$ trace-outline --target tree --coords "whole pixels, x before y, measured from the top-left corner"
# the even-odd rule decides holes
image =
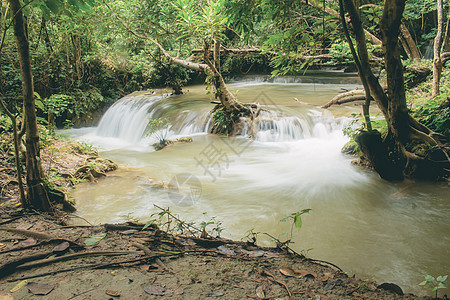
[[[225,25],[225,16],[222,12],[221,1],[213,0],[204,1],[184,0],[178,0],[167,4],[170,9],[163,12],[172,18],[172,25],[176,30],[169,38],[175,39],[187,49],[178,49],[177,55],[171,54],[158,39],[164,39],[167,45],[173,44],[173,40],[167,40],[169,33],[166,29],[161,35],[161,24],[146,23],[146,30],[154,36],[141,32],[140,28],[133,28],[122,17],[116,17],[127,30],[135,37],[149,41],[156,46],[168,61],[189,69],[206,73],[215,97],[220,103],[213,110],[213,114],[221,110],[225,117],[230,120],[231,126],[241,121],[241,117],[247,117],[253,119],[258,108],[257,104],[242,104],[229,90],[220,71],[220,53],[223,47]],[[201,45],[201,57],[197,57],[200,62],[194,61],[195,57],[180,58],[180,52],[189,53],[197,44]],[[221,134],[236,134],[233,126],[224,127],[213,125],[213,132]],[[106,5],[110,10],[114,9],[105,1]],[[125,9],[132,9],[131,5]]]
[[[370,69],[366,43],[362,24],[356,4],[353,0],[340,0],[348,13],[350,18],[357,46],[358,57],[364,76],[363,80],[367,81],[372,96],[385,118],[388,129],[386,136],[382,138],[378,132],[362,133],[357,140],[359,145],[381,177],[390,180],[399,180],[405,177],[421,177],[436,178],[448,174],[449,161],[448,150],[442,146],[448,138],[433,132],[412,118],[409,114],[406,102],[402,62],[401,62],[398,38],[405,2],[398,0],[389,0],[385,1],[380,27],[387,80],[387,93],[385,93],[378,80]],[[425,147],[435,149],[422,156],[416,151],[419,144]]]
[[[444,20],[443,15],[443,0],[437,0],[437,20],[438,26],[436,36],[434,40],[434,44],[433,51],[434,55],[433,62],[433,88],[432,97],[439,95],[439,89],[441,76],[443,65],[441,58],[441,50],[443,31]]]
[[[45,183],[40,158],[40,147],[39,134],[37,126],[36,112],[34,94],[33,78],[32,74],[28,38],[26,34],[26,24],[23,15],[23,8],[18,0],[9,0],[11,11],[13,18],[13,25],[20,64],[22,83],[23,107],[23,116],[25,132],[26,162],[26,170],[27,194],[26,205],[45,211],[50,211],[52,208],[48,194],[48,190]]]

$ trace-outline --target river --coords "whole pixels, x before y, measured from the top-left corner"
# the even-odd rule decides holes
[[[204,86],[185,87],[186,94],[171,97],[139,91],[120,100],[107,111],[97,127],[70,130],[70,134],[99,148],[102,156],[109,158],[120,164],[120,169],[97,183],[80,185],[72,194],[77,204],[79,215],[93,222],[120,222],[134,217],[146,222],[152,213],[159,212],[152,204],[166,207],[186,221],[199,222],[214,217],[222,222],[222,236],[240,240],[250,228],[257,232],[266,232],[283,240],[290,229],[290,223],[279,221],[286,215],[307,208],[313,209],[303,216],[303,226],[300,231],[294,230],[291,247],[299,251],[307,251],[307,256],[332,262],[343,268],[348,274],[381,282],[396,282],[406,292],[425,294],[426,290],[418,285],[426,274],[437,276],[448,274],[450,267],[450,211],[449,188],[446,184],[404,181],[396,183],[385,182],[374,172],[351,165],[352,158],[340,153],[340,149],[349,139],[341,132],[350,115],[362,111],[359,105],[348,105],[322,110],[321,106],[344,89],[352,89],[360,85],[356,77],[338,72],[318,72],[307,76],[276,78],[250,76],[230,82],[229,87],[242,102],[258,102],[266,105],[271,109],[261,115],[255,139],[221,137],[205,133],[209,119],[208,112],[213,106]],[[166,132],[170,138],[193,136],[193,143],[173,145],[156,152],[151,145],[156,137],[146,137],[143,133],[149,118],[168,118],[173,127]],[[271,241],[260,236],[259,243],[271,246]],[[374,115],[379,113],[375,108],[371,108]]]

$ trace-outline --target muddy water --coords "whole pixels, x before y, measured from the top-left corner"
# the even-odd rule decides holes
[[[103,156],[113,159],[121,165],[120,170],[95,184],[83,184],[71,194],[77,200],[78,213],[92,222],[119,222],[131,218],[148,219],[156,210],[152,204],[168,207],[187,221],[202,221],[214,216],[223,223],[223,236],[240,240],[250,228],[257,232],[267,232],[284,240],[291,224],[279,221],[288,214],[309,207],[312,211],[303,217],[302,231],[294,231],[291,246],[299,251],[309,249],[308,256],[330,261],[340,266],[349,274],[384,282],[396,282],[407,292],[422,294],[427,292],[417,285],[425,274],[444,275],[450,271],[450,212],[449,189],[447,185],[416,182],[387,183],[372,172],[353,166],[350,158],[340,153],[340,149],[348,141],[341,131],[350,113],[359,113],[360,108],[352,105],[324,110],[318,108],[343,89],[352,89],[358,85],[357,79],[338,73],[326,73],[296,78],[281,78],[247,77],[230,84],[230,88],[243,102],[257,102],[268,105],[272,110],[261,113],[254,140],[213,136],[205,133],[209,124],[208,111],[212,106],[203,86],[189,87],[187,94],[174,97],[136,93],[119,101],[107,112],[97,128],[85,128],[72,131],[72,135],[98,146]],[[151,145],[157,138],[143,135],[148,118],[168,118],[172,125],[165,133],[170,137],[193,136],[193,143],[174,145],[156,153]],[[270,240],[260,239],[261,243],[270,244]],[[165,190],[161,185],[172,187]]]

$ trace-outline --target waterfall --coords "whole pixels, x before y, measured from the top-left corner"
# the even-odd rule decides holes
[[[134,93],[117,101],[103,116],[96,131],[96,136],[117,138],[132,143],[137,143],[145,137],[145,131],[150,119],[155,118],[168,118],[170,125],[167,129],[169,138],[194,135],[201,133],[207,134],[210,130],[212,118],[207,107],[189,109],[189,103],[180,104],[174,97],[149,95]],[[251,137],[260,142],[277,142],[292,141],[316,137],[325,139],[332,131],[342,128],[342,122],[334,118],[330,113],[311,109],[304,113],[270,109],[266,107],[260,114],[251,126],[245,121],[241,135],[245,137]]]

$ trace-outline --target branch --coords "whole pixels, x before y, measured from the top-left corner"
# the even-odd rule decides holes
[[[381,45],[382,41],[374,35],[365,29],[364,30],[365,35],[369,38],[370,42],[376,45]],[[301,0],[301,2],[308,4],[318,9],[323,10],[323,8],[321,4],[317,3],[313,0]],[[332,9],[328,7],[325,7],[325,12],[332,16],[336,18],[339,18],[339,13],[335,10]],[[347,16],[346,20],[348,23],[349,19]]]
[[[157,46],[163,54],[169,61],[187,68],[190,69],[200,71],[205,71],[208,67],[206,64],[196,63],[174,57],[168,53],[160,43],[155,39],[151,37],[144,35],[138,33],[133,30],[116,14],[113,14],[116,18],[122,25],[126,30],[136,37],[142,39],[148,40]],[[104,0],[103,2],[107,8],[112,11],[111,7]]]
[[[339,94],[334,97],[326,104],[321,107],[325,109],[331,107],[331,106],[336,104],[340,105],[346,103],[354,101],[365,100],[366,100],[365,91],[363,90],[353,90],[351,91]]]

